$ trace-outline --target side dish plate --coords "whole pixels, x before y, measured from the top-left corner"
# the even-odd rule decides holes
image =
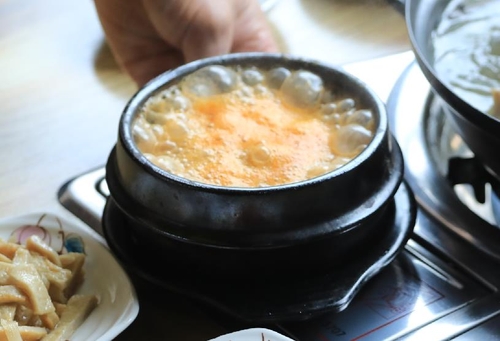
[[[208,341],[258,341],[262,340],[271,341],[294,341],[287,337],[272,330],[264,328],[251,328],[238,331],[223,335]]]
[[[88,227],[64,219],[55,214],[41,212],[6,218],[0,220],[0,238],[7,241],[12,235],[16,242],[21,243],[29,236],[35,234],[39,236],[58,252],[63,253],[70,251],[83,252],[87,255],[84,266],[85,274],[85,279],[78,293],[85,294],[94,294],[98,296],[99,301],[98,305],[71,337],[71,341],[108,341],[112,340],[134,321],[138,314],[139,305],[135,290],[129,278],[107,247],[104,239]]]

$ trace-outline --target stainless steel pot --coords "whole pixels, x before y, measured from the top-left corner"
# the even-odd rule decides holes
[[[416,59],[422,71],[432,87],[433,91],[447,103],[445,110],[458,132],[477,158],[485,165],[486,170],[496,178],[500,180],[500,159],[498,151],[500,150],[500,120],[477,109],[453,92],[449,85],[440,78],[434,67],[434,54],[433,47],[430,42],[432,33],[442,19],[443,13],[450,1],[438,0],[400,0],[393,1],[404,13],[409,36]]]

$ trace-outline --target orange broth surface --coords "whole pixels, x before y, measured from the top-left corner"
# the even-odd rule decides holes
[[[198,182],[227,187],[263,187],[280,185],[303,181],[322,175],[341,167],[357,156],[371,141],[375,131],[376,121],[372,111],[346,94],[325,88],[322,79],[317,75],[306,70],[291,70],[280,68],[261,70],[253,67],[232,69],[217,65],[212,65],[200,69],[182,79],[179,83],[159,91],[146,100],[131,126],[132,134],[137,147],[149,161],[169,173]]]
[[[193,104],[193,113],[189,115],[188,126],[192,134],[187,145],[183,147],[182,157],[188,160],[190,172],[189,177],[195,180],[228,186],[252,186],[275,185],[299,181],[309,178],[308,172],[313,165],[329,160],[333,157],[327,142],[332,128],[311,111],[286,106],[274,96],[255,96],[252,104],[245,103],[232,94],[225,94],[196,100]],[[207,158],[197,158],[201,150],[205,151]]]
[[[175,117],[173,121],[157,122],[153,124],[145,123],[148,129],[156,131],[154,146],[148,142],[136,141],[139,149],[156,165],[174,174],[199,182],[232,187],[260,187],[278,185],[305,180],[319,175],[336,168],[337,161],[345,163],[345,159],[334,156],[329,145],[329,140],[335,131],[335,125],[327,121],[318,113],[318,109],[303,109],[285,104],[276,93],[269,92],[259,95],[253,95],[251,99],[229,93],[205,97],[190,98],[191,107],[181,114],[180,124]],[[143,115],[155,114],[155,105],[144,108]],[[186,131],[181,138],[174,138],[179,131]]]

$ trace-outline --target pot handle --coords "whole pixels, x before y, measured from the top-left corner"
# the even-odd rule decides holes
[[[405,0],[388,0],[388,1],[400,14],[404,15],[405,11],[405,5],[407,1]]]

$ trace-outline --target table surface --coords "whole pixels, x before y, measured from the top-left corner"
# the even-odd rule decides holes
[[[92,1],[28,0],[0,0],[0,218],[37,211],[50,211],[69,219],[77,219],[60,205],[57,199],[57,191],[68,179],[103,165],[116,140],[118,121],[125,104],[137,89],[131,79],[118,68],[107,45]],[[404,18],[383,0],[278,0],[267,13],[281,51],[337,65],[389,55],[410,49]],[[184,298],[164,292],[160,298],[142,292],[139,285],[138,293],[141,300],[141,311],[136,321],[119,336],[116,340],[137,340],[145,337],[149,340],[206,340],[228,332],[228,327],[204,308]]]

